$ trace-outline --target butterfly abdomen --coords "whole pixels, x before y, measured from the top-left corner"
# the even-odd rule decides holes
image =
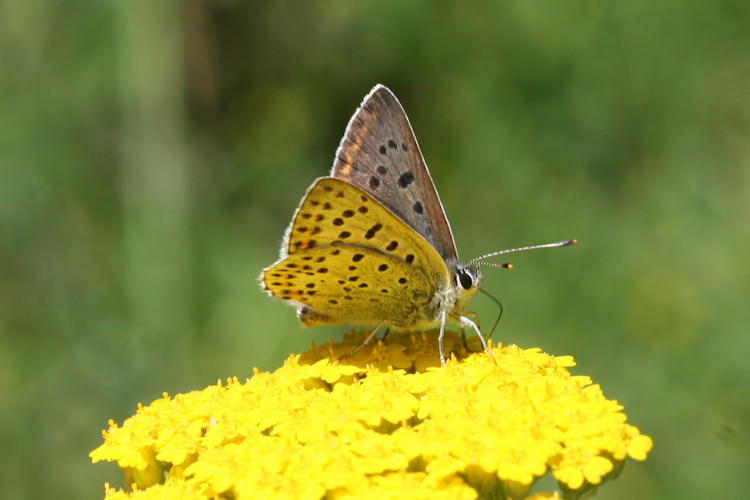
[[[325,325],[332,324],[332,318],[328,315],[320,313],[307,306],[302,306],[297,309],[297,316],[300,322],[305,326]]]

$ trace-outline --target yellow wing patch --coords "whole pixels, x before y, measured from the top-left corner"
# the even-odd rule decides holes
[[[382,321],[397,327],[411,327],[422,321],[434,319],[434,311],[430,311],[430,300],[439,285],[421,269],[393,254],[346,243],[332,243],[292,254],[265,270],[261,278],[265,288],[271,295],[298,306],[298,315],[304,325],[353,323],[366,324],[376,324]]]
[[[446,264],[432,245],[366,192],[347,182],[333,178],[321,178],[310,187],[294,217],[285,242],[288,256],[322,246],[337,244],[357,245],[391,256],[421,270],[437,284],[450,279]]]

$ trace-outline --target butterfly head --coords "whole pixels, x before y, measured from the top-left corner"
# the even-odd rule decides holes
[[[461,310],[468,301],[478,290],[482,280],[482,275],[478,265],[462,265],[458,264],[455,269],[454,281],[457,292],[457,305]]]

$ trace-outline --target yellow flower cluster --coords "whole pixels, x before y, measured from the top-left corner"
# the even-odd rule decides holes
[[[496,364],[483,352],[472,352],[459,335],[447,332],[445,346],[454,355],[445,367],[440,367],[434,334],[390,335],[385,341],[366,346],[352,356],[338,360],[361,342],[363,334],[351,334],[339,345],[327,344],[288,358],[284,365],[273,373],[255,372],[244,384],[235,378],[200,391],[155,400],[118,426],[111,420],[102,445],[90,453],[92,461],[115,461],[124,472],[131,492],[106,487],[107,500],[159,498],[203,499],[220,497],[236,499],[263,498],[391,498],[470,499],[479,498],[532,499],[577,498],[618,473],[627,457],[644,461],[653,443],[628,423],[619,403],[607,400],[587,376],[572,376],[566,368],[574,365],[572,357],[547,355],[538,349],[521,349],[516,346],[493,347]],[[533,484],[550,471],[561,492],[531,492]]]

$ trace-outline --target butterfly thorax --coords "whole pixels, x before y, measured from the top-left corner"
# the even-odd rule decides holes
[[[440,321],[441,311],[445,311],[447,317],[457,320],[460,316],[466,313],[466,306],[469,301],[477,292],[482,279],[482,276],[478,269],[465,268],[460,265],[454,265],[454,270],[451,274],[451,279],[447,286],[438,288],[431,300],[422,325],[427,326],[432,326]]]

